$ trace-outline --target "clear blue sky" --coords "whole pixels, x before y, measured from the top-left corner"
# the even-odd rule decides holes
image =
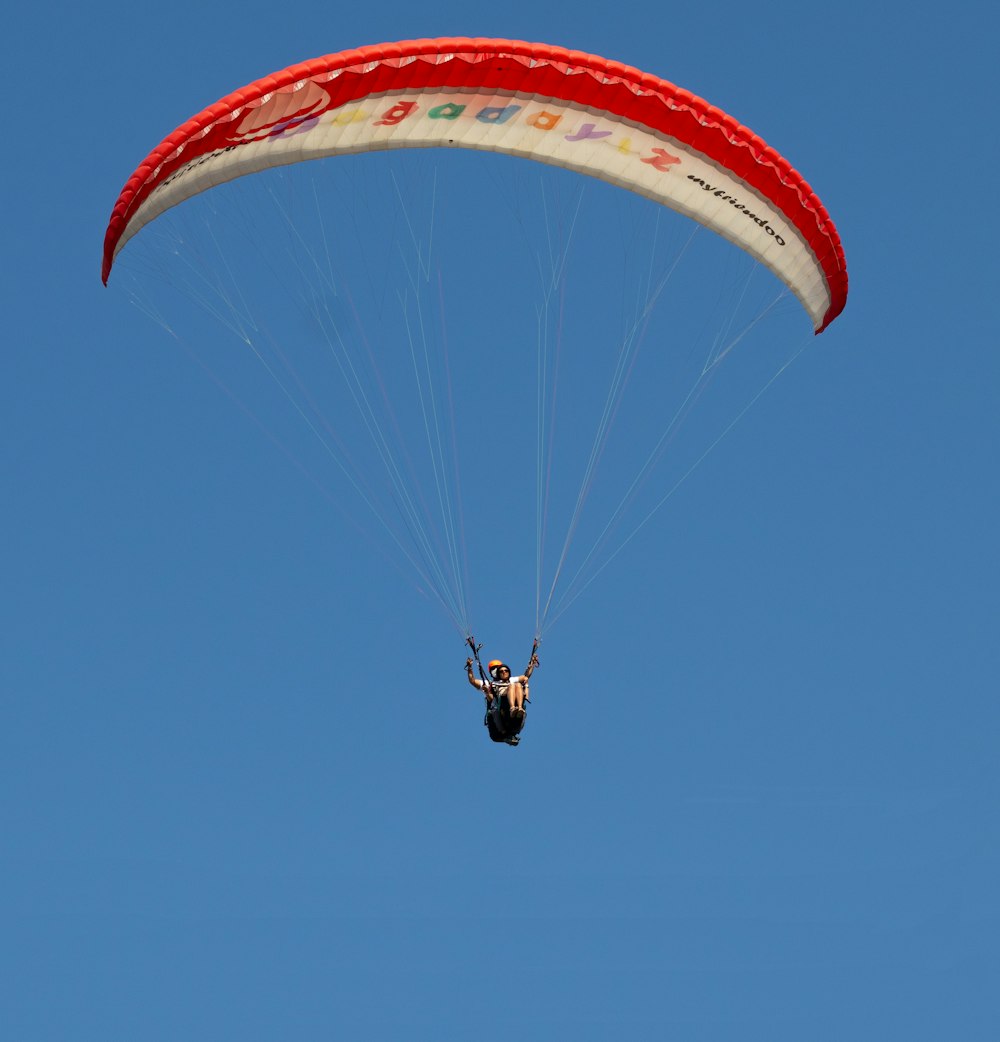
[[[1000,838],[997,813],[998,423],[1000,368],[990,311],[997,280],[994,215],[984,183],[998,160],[994,133],[996,15],[959,4],[924,21],[907,5],[790,9],[640,3],[602,16],[542,4],[346,10],[309,2],[285,10],[255,3],[211,9],[183,0],[167,9],[117,5],[14,13],[1,44],[11,97],[5,158],[4,348],[0,354],[0,1034],[9,1039],[308,1039],[679,1038],[695,1040],[993,1039],[997,1017]],[[663,76],[729,111],[790,157],[828,206],[844,241],[852,287],[845,314],[798,359],[634,542],[545,637],[525,739],[517,751],[488,743],[477,697],[463,680],[461,636],[180,348],[132,306],[123,285],[101,288],[98,259],[109,211],[126,177],[166,132],[232,89],[296,61],[383,40],[459,34],[535,39],[605,55]],[[520,661],[531,639],[491,578],[475,599],[484,650]]]

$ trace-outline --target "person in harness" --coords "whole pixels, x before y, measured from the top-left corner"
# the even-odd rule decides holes
[[[480,678],[473,675],[473,657],[467,658],[466,665],[467,677],[470,684],[483,692],[486,700],[486,714],[483,723],[488,729],[491,740],[516,746],[520,740],[520,734],[525,722],[525,705],[529,700],[529,678],[539,663],[537,655],[538,640],[534,643],[528,665],[521,676],[512,677],[508,666],[499,659],[488,662],[489,679],[484,672],[478,654],[480,648],[470,636],[468,641],[479,669]]]

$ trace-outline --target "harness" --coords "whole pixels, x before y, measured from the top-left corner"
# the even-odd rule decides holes
[[[499,739],[513,745],[518,744],[520,731],[524,724],[523,715],[516,729],[512,731],[509,713],[509,689],[512,681],[497,681],[492,676],[488,677],[482,665],[479,654],[483,644],[476,644],[471,634],[466,640],[473,653],[484,688],[493,698],[489,700],[483,724],[490,730],[490,735],[493,740],[498,740],[494,735],[495,731]],[[538,646],[538,641],[536,637],[532,650],[533,658]],[[506,714],[502,709],[502,700],[507,706]]]
[[[490,687],[495,699],[508,698],[509,689],[511,685],[511,681],[502,682],[491,679]]]

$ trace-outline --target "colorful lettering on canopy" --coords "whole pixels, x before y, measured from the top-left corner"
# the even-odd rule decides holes
[[[655,169],[665,171],[669,170],[670,166],[681,163],[680,157],[672,155],[661,148],[654,146],[651,150],[654,156],[641,158],[642,162],[652,165]]]
[[[541,111],[530,116],[526,120],[527,124],[541,130],[549,131],[555,128],[562,119],[562,115],[549,112],[545,110]]]
[[[472,118],[481,124],[500,125],[520,121],[528,127],[545,132],[555,129],[563,120],[566,113],[554,112],[544,108],[528,112],[521,104],[487,105],[474,112],[470,111],[468,103],[446,101],[423,110],[426,119],[452,122],[464,118]],[[305,133],[317,123],[319,118],[314,112],[316,105],[314,100],[310,107],[313,112],[306,110],[267,129],[263,137],[275,139],[286,138],[294,134]],[[420,101],[399,99],[371,123],[377,127],[393,127],[422,111]],[[564,137],[565,142],[600,141],[613,138],[618,127],[606,122],[586,122]],[[335,126],[344,126],[370,119],[373,115],[359,106],[329,112],[322,120]],[[663,148],[645,145],[652,154],[640,157],[640,161],[663,173],[683,161]],[[636,154],[631,134],[608,142],[622,154]]]
[[[453,103],[447,103],[431,108],[428,114],[429,118],[434,119],[441,119],[452,120],[456,119],[464,112],[466,105],[460,105]]]
[[[286,138],[294,135],[307,132],[318,124],[320,116],[313,116],[308,118],[299,120],[291,120],[279,125],[273,130],[269,136]]]
[[[379,126],[393,126],[398,124],[414,112],[417,108],[417,103],[413,102],[398,102],[387,111],[380,120],[375,120],[374,125]]]
[[[574,135],[567,135],[565,140],[570,141],[576,141],[588,139],[599,139],[607,137],[611,135],[612,131],[600,131],[596,130],[596,124],[590,123],[585,123]]]
[[[355,122],[359,122],[365,120],[369,114],[358,108],[353,109],[348,109],[334,112],[331,122],[337,126],[345,126]]]
[[[506,122],[522,110],[522,106],[514,105],[506,106],[489,106],[482,109],[476,114],[476,118],[479,122],[500,124]]]

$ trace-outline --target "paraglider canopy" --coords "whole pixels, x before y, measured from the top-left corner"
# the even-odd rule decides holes
[[[839,237],[825,208],[802,177],[780,155],[732,117],[665,80],[602,58],[553,46],[494,39],[445,38],[378,45],[338,53],[293,66],[236,91],[182,125],[153,150],[127,182],[113,210],[105,240],[102,277],[106,283],[118,252],[144,225],[169,208],[210,187],[256,171],[313,158],[400,147],[463,147],[512,154],[574,169],[634,191],[689,216],[727,238],[772,270],[796,294],[819,333],[842,311],[847,297],[847,273]]]

